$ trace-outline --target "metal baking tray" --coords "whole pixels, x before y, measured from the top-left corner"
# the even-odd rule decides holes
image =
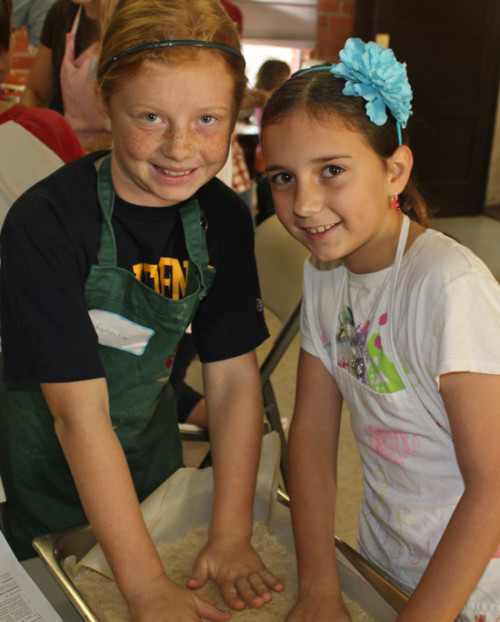
[[[357,603],[377,622],[393,622],[409,598],[384,577],[348,544],[335,537],[339,567],[340,580],[343,592],[352,600]],[[73,555],[79,561],[97,542],[90,526],[84,526],[73,530],[38,537],[32,542],[36,551],[83,619],[89,622],[100,622],[99,617],[75,586],[64,570],[63,563],[66,558]],[[286,505],[288,501],[286,495],[279,493],[279,500]]]
[[[83,619],[89,622],[100,622],[96,613],[85,600],[65,571],[63,565],[64,560],[74,554],[79,561],[96,543],[96,539],[90,526],[84,526],[72,530],[40,536],[33,540],[33,547]]]

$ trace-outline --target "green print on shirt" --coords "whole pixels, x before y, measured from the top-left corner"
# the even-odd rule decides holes
[[[370,365],[367,372],[367,382],[369,386],[379,393],[392,393],[402,390],[405,386],[400,377],[393,362],[386,355],[382,347],[380,334],[374,333],[370,338],[366,348],[370,359]],[[405,368],[402,369],[407,372]]]

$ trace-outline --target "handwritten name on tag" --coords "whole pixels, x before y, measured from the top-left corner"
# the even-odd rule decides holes
[[[136,355],[142,355],[155,331],[154,330],[136,323],[116,313],[98,309],[90,309],[89,315],[93,324],[98,337],[98,341],[102,345],[126,351]]]

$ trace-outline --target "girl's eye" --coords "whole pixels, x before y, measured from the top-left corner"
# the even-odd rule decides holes
[[[322,170],[323,177],[330,178],[335,177],[344,171],[344,170],[341,166],[335,165],[328,165]]]
[[[293,180],[293,175],[289,173],[283,172],[281,172],[271,176],[270,179],[271,184],[281,185],[285,185],[291,183]]]
[[[158,123],[162,120],[161,119],[157,114],[153,113],[148,113],[142,116],[142,118],[148,123]]]
[[[200,117],[200,123],[204,125],[209,125],[215,122],[215,118],[213,116],[209,115],[202,115],[204,116]]]

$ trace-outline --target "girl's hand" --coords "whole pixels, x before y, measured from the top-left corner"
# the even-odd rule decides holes
[[[351,622],[351,618],[349,613],[343,602],[333,597],[329,594],[318,594],[308,596],[300,597],[288,615],[285,622]]]
[[[201,618],[216,622],[225,622],[231,618],[231,613],[223,612],[213,605],[200,598],[187,589],[176,584],[164,575],[149,585],[147,590],[127,599],[128,608],[133,622],[201,622]]]
[[[192,578],[187,582],[187,586],[192,589],[197,589],[203,586],[209,577],[213,579],[219,588],[222,598],[229,607],[235,610],[241,610],[248,606],[258,608],[272,599],[271,590],[279,592],[283,590],[283,584],[269,572],[247,539],[213,538],[200,553],[194,567]]]

